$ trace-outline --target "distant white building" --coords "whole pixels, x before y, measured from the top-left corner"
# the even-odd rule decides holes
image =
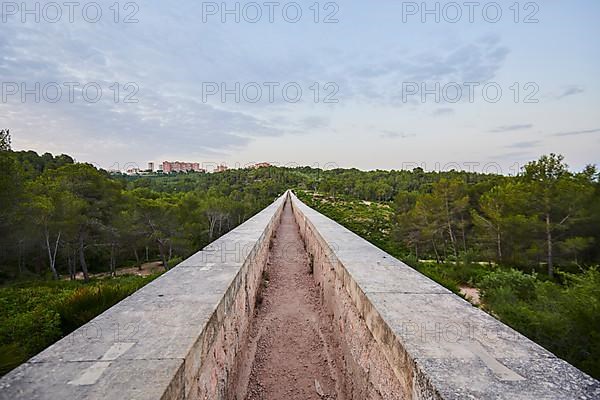
[[[139,175],[141,171],[139,168],[129,168],[131,169],[127,169],[126,173],[129,175]]]

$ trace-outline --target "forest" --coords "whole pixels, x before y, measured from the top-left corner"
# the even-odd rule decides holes
[[[44,277],[57,279],[61,276],[73,276],[80,270],[87,281],[93,273],[104,271],[116,273],[116,267],[125,263],[139,264],[146,258],[158,258],[166,268],[183,257],[187,257],[248,218],[271,202],[292,184],[285,175],[262,170],[246,171],[233,171],[221,174],[183,174],[171,176],[133,177],[122,175],[111,175],[88,164],[76,163],[68,156],[38,155],[34,152],[19,152],[3,151],[0,156],[0,166],[4,172],[0,182],[2,190],[0,222],[1,242],[0,262],[2,266],[0,281],[9,281],[21,277]]]
[[[158,276],[126,276],[118,273],[123,267],[138,268],[145,262],[156,261],[165,271],[255,214],[291,187],[303,201],[457,293],[466,285],[481,292],[480,307],[593,376],[600,377],[600,253],[600,175],[593,165],[576,172],[570,169],[561,155],[549,154],[527,164],[517,177],[459,171],[429,172],[422,170],[362,171],[355,169],[323,170],[311,167],[239,169],[216,173],[190,173],[131,176],[109,173],[66,156],[12,150],[9,131],[0,131],[0,267],[0,373],[4,373]]]
[[[519,176],[513,177],[452,171],[448,172],[425,172],[419,168],[409,171],[377,171],[337,170],[324,172],[318,186],[318,193],[334,200],[354,199],[383,204],[394,216],[385,222],[395,246],[405,256],[433,259],[439,262],[450,260],[470,259],[510,265],[529,270],[544,271],[549,277],[553,277],[556,264],[567,270],[578,270],[582,265],[597,264],[600,258],[600,251],[594,244],[600,240],[600,209],[599,174],[595,166],[588,166],[581,172],[570,172],[561,155],[549,154],[527,164]]]

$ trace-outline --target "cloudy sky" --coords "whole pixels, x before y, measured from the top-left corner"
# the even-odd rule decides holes
[[[226,2],[178,1],[175,5],[164,1],[122,2],[116,7],[112,1],[82,2],[72,7],[50,2],[2,3],[0,46],[0,126],[11,129],[14,148],[70,154],[80,161],[93,162],[105,168],[125,168],[130,162],[144,167],[148,161],[179,160],[240,165],[263,160],[279,164],[394,169],[422,166],[429,170],[457,168],[512,174],[518,166],[547,152],[563,153],[573,168],[600,161],[600,45],[600,3],[596,0],[545,0],[537,3],[508,1],[456,7],[457,3],[428,1],[425,11],[420,2],[376,1]]]

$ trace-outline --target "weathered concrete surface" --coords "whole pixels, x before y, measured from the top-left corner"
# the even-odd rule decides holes
[[[354,399],[520,399],[600,399],[600,383],[495,319],[333,221],[303,204],[292,193],[291,198],[295,216],[308,250],[314,260],[315,277],[320,283],[324,299],[332,313],[334,323],[346,349],[346,370],[355,377],[359,391]]]
[[[258,214],[121,302],[9,373],[0,380],[0,399],[145,399],[223,399],[229,379],[255,307],[255,295],[268,254],[270,238],[278,224],[286,194]]]

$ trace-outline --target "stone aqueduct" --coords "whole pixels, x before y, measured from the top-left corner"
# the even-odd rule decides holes
[[[245,395],[234,389],[242,378],[238,371],[244,353],[268,262],[271,242],[285,206],[290,207],[311,263],[312,274],[318,288],[320,301],[343,354],[342,385],[352,383],[346,397],[354,400],[377,399],[600,399],[600,383],[426,277],[299,201],[289,190],[258,214],[68,336],[62,339],[0,379],[0,399],[243,399]],[[320,393],[321,398],[335,398]]]

